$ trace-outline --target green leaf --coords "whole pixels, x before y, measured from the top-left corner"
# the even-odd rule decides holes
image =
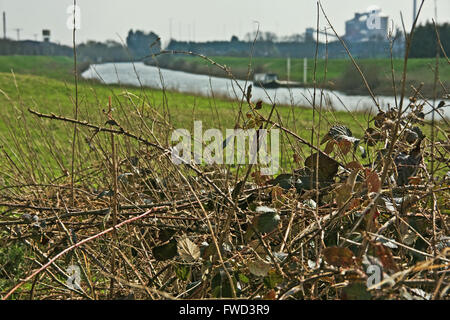
[[[239,273],[239,276],[238,274],[239,279],[242,283],[247,284],[249,283],[249,278],[245,275],[241,273]]]
[[[273,269],[269,271],[267,276],[265,277],[263,281],[265,286],[270,289],[274,289],[277,285],[281,283],[283,280],[282,276],[277,273],[275,269]]]
[[[289,190],[293,185],[292,181],[293,175],[291,174],[280,174],[274,179],[269,182],[274,185],[278,185],[282,188],[286,190]]]
[[[161,242],[165,242],[169,240],[175,235],[176,231],[177,230],[171,229],[163,229],[159,231],[159,239]]]
[[[159,261],[163,261],[171,259],[177,255],[177,241],[173,238],[169,243],[159,246],[153,248],[152,251],[154,258]]]
[[[177,276],[177,278],[183,281],[187,281],[189,277],[190,273],[190,267],[186,265],[179,265],[175,267],[175,272]]]
[[[296,189],[297,193],[301,193],[304,190],[311,190],[313,185],[315,185],[315,179],[313,179],[313,171],[308,168],[303,168],[294,171],[294,174],[282,174],[278,175],[275,179],[269,181],[268,183],[273,185],[277,185],[284,189],[284,190],[288,190],[292,188]]]
[[[322,153],[319,154],[318,169],[318,175],[319,181],[328,181],[332,180],[338,171],[339,165],[335,160],[327,156]],[[313,174],[312,176],[315,181],[315,175],[314,173],[317,166],[317,161],[318,153],[314,153],[305,160],[305,166],[312,170]]]

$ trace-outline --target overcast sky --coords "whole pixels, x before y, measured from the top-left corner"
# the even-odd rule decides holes
[[[201,41],[230,39],[233,34],[242,39],[246,33],[256,29],[254,21],[259,21],[260,30],[274,32],[281,36],[304,32],[306,28],[316,26],[316,0],[153,0],[77,0],[81,13],[81,28],[77,33],[77,43],[92,40],[102,41],[109,39],[120,41],[120,38],[125,39],[130,28],[156,32],[165,44],[172,37],[178,40],[190,40]],[[42,39],[42,29],[51,29],[53,41],[67,44],[71,43],[71,32],[66,25],[69,16],[66,10],[73,0],[0,0],[0,11],[7,11],[7,36],[16,40],[18,34],[14,29],[21,28],[20,39]],[[340,35],[345,31],[345,21],[353,17],[355,12],[360,12],[372,5],[377,5],[391,18],[396,26],[401,26],[400,11],[402,11],[407,29],[412,25],[413,0],[322,0],[323,7]],[[426,0],[419,22],[433,19],[435,13],[434,6],[436,1],[439,22],[450,22],[450,0]],[[327,26],[321,15],[320,28]],[[418,6],[422,0],[418,0]]]

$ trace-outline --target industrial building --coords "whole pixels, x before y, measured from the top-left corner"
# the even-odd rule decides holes
[[[367,11],[360,13],[355,13],[354,18],[345,22],[345,34],[344,39],[349,42],[383,41],[388,41],[388,16],[382,13],[380,8],[375,6],[367,8]]]

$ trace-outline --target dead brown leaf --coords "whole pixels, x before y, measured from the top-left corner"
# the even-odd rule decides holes
[[[344,247],[331,247],[327,248],[325,248],[322,252],[324,256],[326,262],[331,265],[338,267],[349,267],[353,265],[354,263],[354,256],[353,252],[349,249]]]
[[[376,171],[373,171],[369,169],[367,169],[365,170],[366,178],[366,182],[368,185],[369,192],[379,192],[381,189],[381,181]]]

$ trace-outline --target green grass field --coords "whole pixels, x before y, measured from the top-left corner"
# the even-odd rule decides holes
[[[15,55],[13,56],[0,56],[0,72],[5,73],[11,73],[11,71],[18,74],[25,74],[42,76],[63,81],[73,81],[73,59],[66,57],[57,57],[35,56],[23,56]]]
[[[44,112],[61,112],[70,114],[73,107],[74,92],[73,77],[60,76],[70,74],[72,66],[70,59],[63,58],[31,57],[0,57],[1,62],[9,63],[9,69],[14,70],[15,75],[5,72],[0,73],[0,88],[11,99],[9,103],[19,104],[28,107],[35,107]],[[225,99],[217,99],[173,92],[166,92],[167,102],[174,126],[189,125],[193,118],[202,120],[211,125],[218,124],[220,118],[220,125],[234,125],[239,109],[239,102],[232,101]],[[144,100],[154,108],[159,111],[163,110],[163,92],[157,90],[103,85],[93,82],[80,80],[79,89],[81,112],[86,112],[86,116],[90,114],[105,108],[108,96],[116,96],[117,103],[122,103],[127,99],[119,97],[127,90],[139,99]],[[301,116],[297,120],[300,127],[310,123],[308,118],[312,118],[312,110],[308,108],[296,108],[294,114]],[[289,106],[280,106],[276,108],[283,117],[293,116],[293,109]],[[336,119],[342,121],[348,120],[352,117],[344,112],[335,112]],[[1,99],[3,104],[8,102],[6,96],[2,95]],[[216,109],[219,114],[219,119],[215,115]],[[52,64],[56,68],[47,68]],[[264,108],[269,109],[269,105]]]
[[[7,57],[0,57],[1,66],[0,79],[0,104],[3,110],[0,116],[0,143],[11,158],[16,159],[23,165],[29,161],[39,167],[45,164],[45,169],[40,171],[52,176],[55,169],[63,171],[68,169],[70,156],[73,131],[73,126],[60,122],[38,119],[28,112],[28,108],[44,113],[53,113],[71,118],[74,116],[75,89],[72,76],[72,62],[70,58],[56,57]],[[103,85],[96,82],[80,80],[78,89],[79,105],[79,119],[103,126],[108,119],[102,111],[108,108],[108,96],[113,98],[114,116],[128,131],[138,132],[143,124],[139,114],[149,117],[146,126],[156,126],[150,120],[157,113],[164,124],[156,124],[157,129],[167,135],[168,130],[183,128],[193,131],[194,120],[203,120],[203,130],[211,128],[234,128],[241,108],[242,114],[239,123],[243,126],[249,107],[244,103],[225,99],[205,97],[174,92],[163,92],[155,89]],[[306,140],[310,141],[313,122],[313,109],[305,107],[277,106],[273,118]],[[320,137],[324,135],[333,124],[344,124],[351,129],[355,137],[361,138],[371,115],[360,113],[337,112],[326,109],[322,114],[320,129]],[[288,168],[293,153],[305,154],[310,151],[290,137],[283,141],[285,150],[284,166]],[[89,137],[91,132],[81,127],[81,141]],[[80,142],[79,149],[80,153],[88,153],[88,144]],[[268,115],[271,108],[266,104],[260,112],[264,115]],[[318,116],[316,112],[316,130],[318,127]],[[219,63],[227,63],[225,59]],[[19,161],[22,156],[27,158]]]
[[[43,57],[0,57],[2,71],[13,70],[14,74],[6,72],[0,72],[0,104],[3,110],[0,117],[0,143],[13,159],[19,159],[23,156],[36,165],[46,164],[45,171],[49,174],[56,168],[64,171],[69,165],[73,127],[64,123],[38,119],[27,111],[29,107],[43,113],[53,113],[70,117],[74,117],[74,108],[75,90],[73,81],[70,77],[72,65],[70,59]],[[234,128],[240,110],[240,102],[171,92],[164,93],[157,90],[103,85],[93,82],[79,81],[79,119],[102,125],[108,120],[102,110],[107,109],[108,97],[113,96],[114,117],[120,120],[122,125],[130,131],[137,131],[137,127],[141,125],[138,114],[159,114],[175,128],[185,128],[192,131],[194,120],[202,120],[204,130],[211,128]],[[310,140],[313,115],[313,109],[285,106],[277,106],[274,118],[304,138]],[[323,136],[331,125],[340,123],[348,126],[357,137],[361,137],[369,116],[361,113],[352,113],[327,111],[322,113],[321,131]],[[89,137],[90,131],[82,128],[80,141]],[[249,108],[244,103],[242,110],[241,125]],[[299,151],[302,147],[291,140],[285,140],[286,148],[291,149],[287,144],[295,144]],[[270,106],[265,105],[260,112],[266,116],[270,111]],[[88,146],[80,142],[80,153],[87,152]],[[319,119],[316,113],[316,126]],[[148,126],[154,125],[149,121]],[[54,158],[60,159],[55,163]]]

